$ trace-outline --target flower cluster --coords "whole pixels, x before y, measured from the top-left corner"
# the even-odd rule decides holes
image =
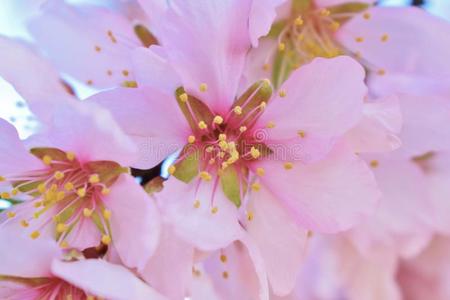
[[[108,8],[91,5],[78,6],[57,0],[49,0],[27,22],[33,45],[0,36],[0,76],[13,85],[40,122],[35,134],[21,141],[14,126],[0,118],[0,198],[12,205],[0,213],[0,299],[190,299],[195,300],[224,299],[358,299],[448,299],[450,232],[450,103],[449,78],[450,24],[417,8],[379,7],[371,0],[129,0]],[[84,85],[97,91],[85,100],[78,96],[77,87]]]

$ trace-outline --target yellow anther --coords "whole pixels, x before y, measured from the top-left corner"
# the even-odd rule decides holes
[[[86,193],[86,189],[84,188],[79,188],[76,193],[77,193],[78,196],[82,198],[85,197]]]
[[[122,84],[123,87],[130,88],[137,88],[138,86],[137,82],[135,81],[124,81]]]
[[[64,185],[64,189],[68,191],[70,191],[74,189],[74,186],[72,182],[68,182]]]
[[[269,121],[266,126],[266,127],[270,129],[275,127],[275,123],[273,121]]]
[[[256,149],[253,145],[250,151],[251,156],[255,159],[256,159],[260,156],[260,152],[257,148]]]
[[[179,95],[179,98],[181,102],[186,103],[188,100],[188,95],[185,93],[183,93]]]
[[[42,204],[42,202],[41,201],[37,201],[32,205],[36,208],[39,208]]]
[[[86,217],[91,217],[93,212],[94,211],[88,208],[84,208],[83,211],[83,215]]]
[[[225,271],[222,273],[222,277],[225,279],[226,279],[230,276],[229,275],[227,271]]]
[[[216,214],[218,211],[218,207],[212,207],[211,212],[212,214]]]
[[[356,42],[360,43],[364,41],[364,38],[362,37],[356,37],[355,40]]]
[[[280,51],[284,51],[286,47],[285,43],[281,42],[278,44],[278,50]]]
[[[75,154],[72,152],[68,152],[66,153],[66,157],[69,161],[73,161],[75,158]]]
[[[378,167],[379,163],[377,160],[373,160],[370,162],[370,166],[373,168],[374,168]]]
[[[216,124],[222,124],[223,122],[223,118],[220,116],[218,115],[214,117],[213,122]]]
[[[382,76],[386,74],[386,71],[383,69],[379,69],[377,72],[378,75]]]
[[[7,180],[6,179],[5,177],[1,176],[0,177],[0,182]]]
[[[305,37],[304,33],[300,33],[302,34],[299,34],[297,38],[298,40],[298,41],[302,42],[305,38]]]
[[[195,200],[193,206],[195,208],[199,208],[201,204],[202,203],[198,200]]]
[[[256,170],[256,174],[259,176],[263,176],[265,175],[265,171],[264,168],[260,167],[259,166]]]
[[[129,71],[127,70],[123,70],[122,72],[123,76],[127,77],[129,75]]]
[[[201,83],[199,87],[199,90],[202,92],[206,92],[208,88],[207,84],[205,83]]]
[[[256,182],[252,184],[251,187],[252,190],[257,192],[260,191],[261,187],[262,186],[258,183]]]
[[[101,193],[106,196],[106,195],[110,194],[110,189],[106,187],[103,187]]]
[[[200,178],[206,181],[210,181],[212,178],[212,177],[207,171],[203,171],[199,173],[200,177]]]
[[[16,213],[11,211],[9,212],[7,212],[7,217],[10,218],[14,218],[16,215]]]
[[[60,201],[64,199],[65,197],[65,192],[63,191],[59,191],[58,193],[57,191],[56,197],[56,201]]]
[[[105,220],[110,220],[112,213],[110,210],[106,209],[104,209],[103,212],[103,216]]]
[[[323,10],[322,8],[319,12],[321,16],[326,17],[330,15],[330,11],[329,10],[324,8]]]
[[[29,223],[25,220],[21,220],[20,222],[21,226],[25,228],[29,226]]]
[[[210,146],[206,147],[205,151],[208,153],[211,153],[214,149],[214,147],[213,146]]]
[[[38,231],[33,231],[30,235],[30,236],[32,239],[36,239],[40,236],[40,232]]]
[[[54,174],[54,178],[57,180],[60,180],[64,178],[64,173],[60,171],[56,171]]]
[[[11,193],[14,197],[15,196],[19,193],[19,190],[14,188],[15,189],[12,189]]]
[[[335,21],[333,21],[330,25],[330,29],[334,31],[337,31],[340,27],[340,23]]]
[[[63,241],[59,244],[60,248],[65,249],[69,248],[69,246],[68,242],[64,240],[65,241]]]
[[[224,157],[226,153],[222,151],[219,152],[219,157],[221,158],[225,158]]]
[[[261,102],[259,106],[260,108],[260,109],[264,110],[266,108],[267,104],[267,103],[263,101],[264,102]]]
[[[241,126],[239,129],[239,130],[241,133],[246,131],[247,129],[247,127],[245,126]]]
[[[247,219],[248,221],[252,221],[254,217],[254,214],[251,212],[247,212]]]
[[[225,141],[223,140],[219,142],[219,146],[223,151],[224,149],[224,151],[228,149],[228,143]]]
[[[68,230],[68,226],[67,225],[63,223],[59,223],[58,225],[57,223],[56,230],[59,233],[63,233],[67,231]]]
[[[219,141],[226,141],[227,137],[226,134],[221,133],[218,137]]]
[[[106,245],[109,245],[111,242],[111,237],[108,235],[103,235],[101,239],[101,242]]]
[[[293,163],[289,162],[285,162],[287,163],[283,163],[285,164],[283,165],[286,170],[291,170],[293,167]]]
[[[50,165],[52,161],[52,157],[48,155],[44,155],[42,159],[42,161],[45,163],[43,164]]]
[[[52,192],[56,192],[58,189],[58,185],[54,184],[53,183],[50,187],[50,191]]]
[[[296,26],[300,26],[303,25],[304,22],[301,16],[298,16],[295,20],[294,22]]]
[[[285,97],[286,95],[286,91],[282,90],[280,90],[279,93],[278,93],[281,98]]]
[[[303,130],[298,130],[297,133],[298,136],[302,138],[304,138],[306,134]]]
[[[1,198],[6,199],[10,199],[11,197],[9,193],[7,192],[2,192],[1,194]]]
[[[193,144],[195,141],[196,140],[195,136],[191,135],[189,136],[188,137],[188,143]]]
[[[221,255],[220,256],[220,260],[222,263],[226,263],[227,261],[227,256],[223,254]]]
[[[371,18],[371,14],[367,12],[363,14],[363,18],[367,20],[369,20]]]
[[[235,114],[240,115],[242,114],[242,108],[239,106],[235,106],[233,109],[233,111]]]
[[[262,68],[263,68],[264,71],[269,71],[270,69],[270,65],[267,63],[265,63]]]
[[[100,182],[100,178],[98,174],[91,174],[89,177],[89,181],[91,184],[95,184]]]
[[[40,217],[40,213],[39,212],[35,212],[33,215],[34,220],[35,219],[38,219]]]
[[[382,42],[384,42],[388,41],[389,37],[389,35],[387,34],[383,34],[380,39],[381,39]]]
[[[202,122],[201,120],[198,124],[199,129],[203,129],[201,130],[206,129],[208,128],[206,127],[208,127],[206,123],[202,120]]]
[[[175,173],[176,169],[177,168],[173,165],[170,165],[168,169],[168,173],[171,175],[173,175]]]

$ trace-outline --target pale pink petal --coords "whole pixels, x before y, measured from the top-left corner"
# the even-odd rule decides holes
[[[368,20],[361,15],[354,18],[343,26],[337,33],[337,38],[348,50],[361,53],[363,59],[369,63],[370,68],[376,71],[383,69],[387,74],[401,72],[425,76],[448,76],[450,72],[449,60],[441,59],[448,54],[450,47],[450,24],[446,21],[434,16],[422,9],[410,7],[374,7],[367,12],[372,16]],[[358,42],[356,38],[363,38],[364,42]],[[383,38],[387,34],[387,40],[383,42]]]
[[[85,249],[90,247],[94,247],[100,244],[101,238],[102,236],[96,224],[91,220],[87,218],[81,218],[80,221],[68,237],[65,239],[70,247],[81,249]],[[54,232],[51,232],[51,235],[54,235]]]
[[[169,63],[166,56],[163,48],[159,46],[154,45],[149,48],[139,47],[132,51],[132,58],[133,68],[138,86],[145,86],[162,91],[163,91],[169,95],[174,95],[176,89],[182,85],[177,73]]]
[[[262,187],[261,191],[252,194],[247,210],[252,213],[252,221],[245,221],[245,228],[260,250],[262,255],[271,287],[273,292],[278,295],[283,296],[289,294],[294,288],[298,274],[305,255],[307,240],[307,234],[306,230],[299,228],[275,197],[266,189]]]
[[[20,139],[16,130],[13,125],[2,119],[0,119],[0,135],[1,139],[0,146],[0,176],[7,177],[9,175],[20,175],[28,171],[41,169],[44,167],[43,163],[29,153]]]
[[[198,189],[196,188],[197,184],[186,184],[174,178],[172,178],[165,182],[163,190],[156,195],[164,216],[174,227],[175,233],[187,241],[193,244],[201,250],[214,250],[227,245],[237,239],[242,229],[238,223],[236,206],[224,195],[219,185],[216,190],[213,198],[213,182],[201,182]],[[200,204],[198,208],[195,206],[197,199]]]
[[[89,259],[75,262],[62,262],[58,260],[54,260],[52,264],[52,270],[53,274],[81,289],[88,293],[99,297],[103,297],[111,299],[130,299],[143,300],[150,299],[161,300],[165,298],[123,266],[109,263],[103,260],[97,259]]]
[[[0,65],[0,76],[13,85],[16,90],[27,102],[32,111],[37,114],[41,121],[47,122],[51,115],[51,106],[66,101],[72,100],[70,95],[66,91],[58,74],[51,64],[35,53],[31,47],[23,42],[17,41],[4,37],[0,37],[0,54],[2,58]]]
[[[362,3],[373,4],[377,1],[375,0],[357,0],[353,1],[345,0],[313,0],[314,4],[319,7],[328,7],[337,5],[348,4],[349,2],[356,3],[354,2]]]
[[[307,158],[302,160],[314,160],[324,156],[334,143],[333,138],[341,135],[357,124],[362,116],[363,100],[367,92],[367,88],[364,84],[364,71],[358,63],[349,57],[342,56],[332,59],[317,58],[311,63],[295,71],[279,90],[287,95],[282,98],[279,94],[270,101],[267,109],[258,121],[257,126],[264,127],[263,132],[265,140],[274,145],[283,144],[289,146],[289,151],[293,151]],[[272,122],[274,128],[265,128]]]
[[[193,246],[179,238],[173,231],[172,226],[165,224],[162,229],[160,240],[157,249],[141,274],[144,280],[150,284],[159,291],[171,299],[183,299],[187,293],[191,281],[194,252]]]
[[[248,19],[251,1],[247,0],[198,0],[194,1],[174,0],[161,23],[158,31],[161,35],[157,37],[165,49],[170,62],[175,67],[181,78],[184,87],[189,93],[198,97],[208,104],[218,113],[224,113],[234,100],[245,61],[245,56],[250,46],[250,38],[248,28]],[[207,91],[203,93],[198,90],[202,83],[207,84]]]
[[[398,98],[395,96],[388,96],[383,98],[370,102],[364,104],[363,113],[363,117],[358,124],[347,133],[346,137],[349,144],[354,151],[359,153],[364,152],[378,152],[391,151],[400,147],[401,142],[398,136],[402,125],[402,116]]]
[[[20,282],[14,281],[14,279],[10,280],[5,279],[0,281],[0,298],[3,299],[11,300],[34,299],[39,299],[40,292],[36,290],[33,286],[25,284]]]
[[[84,83],[98,87],[112,87],[120,85],[125,81],[134,81],[134,75],[132,71],[130,54],[132,49],[142,45],[133,31],[133,24],[123,16],[107,9],[94,6],[71,6],[61,1],[48,1],[44,8],[43,13],[30,21],[29,30],[34,38],[58,69],[74,77]]]
[[[189,126],[184,117],[180,109],[174,96],[161,92],[157,89],[149,88],[122,88],[96,94],[88,100],[99,104],[109,110],[126,134],[132,138],[138,145],[139,149],[139,159],[132,166],[143,169],[151,168],[158,164],[169,155],[182,148],[187,142],[187,138],[190,133]]]
[[[266,35],[270,30],[272,24],[276,17],[276,8],[284,2],[288,2],[285,0],[261,0],[259,1],[252,1],[249,19],[249,26],[250,36],[253,47],[257,47],[259,38]]]
[[[414,96],[405,94],[399,96],[403,117],[403,127],[400,136],[403,146],[400,150],[407,155],[422,155],[427,152],[432,151],[441,151],[450,149],[450,128],[448,125],[450,121],[450,102],[447,98],[428,96]]]
[[[326,158],[315,163],[306,165],[297,161],[290,161],[292,169],[285,169],[285,162],[268,158],[255,164],[253,168],[260,167],[265,169],[266,175],[261,178],[262,182],[287,209],[298,224],[310,230],[331,233],[346,230],[359,223],[373,212],[380,193],[376,185],[373,175],[365,163],[344,145],[338,144]]]
[[[132,164],[137,160],[137,147],[128,136],[125,135],[116,123],[111,114],[105,109],[94,103],[84,102],[73,102],[72,105],[61,105],[55,111],[55,115],[52,121],[52,126],[49,130],[49,138],[54,146],[62,150],[74,152],[80,160],[84,161],[107,160],[114,161],[125,166]]]
[[[138,184],[133,177],[123,174],[111,188],[111,193],[104,198],[104,204],[113,213],[110,221],[111,227],[111,232],[114,246],[125,265],[131,268],[136,268],[141,271],[156,249],[159,238],[160,230],[160,218],[159,213],[154,202]]]
[[[0,255],[2,262],[0,265],[0,274],[3,275],[21,277],[47,277],[51,276],[50,269],[51,263],[53,259],[59,257],[61,254],[60,250],[56,243],[50,236],[46,237],[43,236],[35,240],[24,234],[23,228],[18,225],[16,226],[5,226],[0,229]]]
[[[191,299],[200,300],[219,300],[221,299],[217,292],[214,288],[213,283],[210,277],[206,272],[201,272],[204,270],[199,270],[201,273],[200,277],[193,274],[190,289],[189,295]]]

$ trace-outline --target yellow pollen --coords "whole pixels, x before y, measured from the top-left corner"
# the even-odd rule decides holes
[[[206,123],[202,120],[202,122],[201,120],[198,124],[199,129],[203,129],[201,130],[206,129],[208,128],[206,127],[208,127]]]
[[[211,175],[207,172],[206,171],[202,171],[201,173],[200,171],[200,178],[206,181],[210,181],[212,179]]]
[[[73,161],[75,158],[75,154],[72,152],[68,152],[66,153],[66,157],[69,161]]]
[[[293,168],[293,164],[290,162],[285,162],[287,163],[283,163],[285,164],[283,165],[286,170],[291,170]]]
[[[330,29],[334,31],[337,31],[340,27],[340,23],[339,23],[335,21],[333,21],[330,25]]]
[[[33,218],[38,219],[40,215],[39,212],[35,212],[33,215]]]
[[[7,180],[6,179],[5,177],[1,176],[0,177],[0,182]]]
[[[222,140],[222,141],[219,142],[219,147],[223,150],[225,150],[223,151],[227,150],[228,146],[228,143],[227,142]]]
[[[104,194],[105,196],[109,194],[110,193],[110,189],[106,187],[103,187],[101,192],[103,196]]]
[[[202,92],[206,92],[208,87],[206,83],[201,83],[199,87],[199,90]]]
[[[176,169],[177,168],[173,165],[170,165],[168,169],[168,173],[171,175],[173,175],[175,173]]]
[[[82,198],[86,195],[86,189],[84,188],[79,188],[76,193],[77,193],[78,196]]]
[[[68,182],[64,185],[64,189],[68,191],[70,191],[74,189],[74,186],[72,182]]]
[[[7,212],[7,217],[10,218],[14,218],[16,215],[16,213],[14,212]]]
[[[38,201],[36,201],[33,206],[36,208],[39,208],[42,204],[42,202]]]
[[[220,153],[219,151],[219,156],[220,158],[224,158],[224,157],[226,153],[222,151]]]
[[[389,35],[387,34],[383,34],[380,39],[381,39],[381,42],[384,42],[388,41],[389,37]]]
[[[239,106],[235,106],[233,109],[233,111],[235,114],[240,115],[242,114],[242,108]]]
[[[123,70],[122,72],[123,76],[127,77],[129,75],[129,71],[127,70]]]
[[[91,209],[85,208],[83,210],[83,215],[86,217],[91,217],[93,212]]]
[[[255,182],[255,184],[254,182],[251,186],[252,190],[256,192],[260,191],[261,187],[261,186],[260,184]]]
[[[56,230],[59,233],[63,233],[68,230],[68,226],[67,225],[63,223],[59,223],[58,225],[57,223]]]
[[[109,245],[111,242],[111,237],[108,235],[103,235],[101,239],[101,242],[106,245]]]
[[[54,173],[54,177],[56,180],[60,180],[64,178],[64,173],[61,172],[61,171],[57,171]]]
[[[100,52],[101,51],[101,47],[97,46],[95,46],[95,50],[96,52]]]
[[[254,217],[254,216],[252,212],[247,212],[247,219],[248,221],[252,221]]]
[[[278,44],[278,49],[280,52],[285,50],[286,46],[285,43],[282,42]]]
[[[56,197],[56,201],[60,201],[64,199],[65,197],[65,192],[63,191],[59,191],[58,193],[57,191]]]
[[[19,193],[19,190],[17,189],[13,189],[11,192],[12,195],[15,196]]]
[[[195,136],[191,135],[188,137],[188,143],[193,144],[194,143],[196,139]]]
[[[264,110],[266,107],[267,103],[263,101],[264,102],[261,102],[259,106],[260,108],[260,109]]]
[[[69,245],[67,241],[63,241],[59,244],[60,248],[65,249],[69,247]]]
[[[193,206],[195,208],[199,208],[201,203],[199,200],[195,200]]]
[[[355,40],[356,42],[360,43],[364,41],[364,38],[362,37],[356,37]]]
[[[294,22],[296,26],[300,26],[303,25],[304,21],[303,23],[303,20],[301,16],[298,16],[295,20]]]
[[[265,175],[265,171],[264,168],[260,167],[259,166],[256,170],[256,174],[259,176],[263,176]]]
[[[247,127],[245,126],[241,126],[239,129],[241,133],[246,131],[247,129]]]
[[[98,174],[91,174],[89,178],[89,182],[92,184],[95,184],[100,182],[100,179]]]
[[[181,102],[186,103],[188,100],[188,95],[185,93],[183,93],[179,95],[179,98]]]
[[[225,279],[226,279],[230,276],[229,275],[227,271],[225,271],[222,273],[222,277]]]
[[[218,135],[220,136],[218,137],[219,141],[226,141],[227,136],[225,136],[227,135],[222,133]]]
[[[371,18],[371,14],[367,12],[363,14],[363,18],[367,20],[369,20]]]
[[[282,98],[286,96],[286,91],[282,90],[279,91],[279,96]]]
[[[1,194],[1,198],[6,199],[10,199],[11,198],[9,193],[7,192],[2,192]]]
[[[220,260],[222,263],[226,263],[227,261],[227,256],[223,254],[220,256]]]
[[[216,214],[218,211],[218,207],[213,207],[211,210],[211,212],[212,214]]]
[[[36,239],[40,236],[40,232],[38,231],[33,231],[30,235],[30,236],[32,239]]]
[[[370,162],[370,166],[373,168],[374,168],[378,167],[379,163],[377,160],[373,160]]]
[[[223,118],[220,116],[218,115],[214,117],[213,122],[216,124],[222,124],[223,122]]]
[[[112,213],[110,210],[106,209],[104,210],[103,211],[103,216],[105,220],[110,220]]]
[[[275,123],[273,121],[269,121],[266,126],[266,127],[270,129],[275,127]]]
[[[319,12],[321,16],[326,17],[330,15],[330,11],[327,9],[321,9]]]
[[[42,157],[42,161],[43,161],[45,165],[50,165],[52,161],[52,157],[48,155],[44,155],[43,159]]]
[[[379,69],[377,72],[378,75],[382,76],[386,74],[386,71],[383,69]]]
[[[20,225],[21,223],[21,226],[25,228],[29,226],[29,223],[25,220],[21,220]]]
[[[205,151],[208,153],[211,153],[214,149],[214,147],[213,146],[210,146],[206,147]]]
[[[263,68],[264,71],[269,71],[270,67],[270,65],[266,63],[265,63],[262,68]]]
[[[260,155],[260,151],[254,147],[252,146],[251,150],[250,151],[251,156],[255,159],[257,159]]]
[[[297,135],[302,138],[304,138],[306,134],[305,133],[303,130],[299,130],[298,132],[297,130]]]

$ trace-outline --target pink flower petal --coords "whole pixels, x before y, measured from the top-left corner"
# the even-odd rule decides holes
[[[100,93],[90,98],[88,101],[92,101],[101,105],[109,110],[126,134],[132,138],[139,147],[139,159],[131,166],[143,169],[151,168],[158,164],[169,155],[182,148],[187,142],[187,138],[190,133],[190,129],[188,124],[177,104],[175,97],[158,91],[158,89],[148,88],[122,88]]]
[[[338,5],[347,4],[350,2],[355,2],[372,4],[376,2],[376,0],[358,0],[354,1],[344,0],[313,0],[314,4],[319,7],[328,7]]]
[[[248,28],[248,19],[251,1],[247,0],[203,0],[193,1],[175,0],[170,2],[172,8],[168,10],[157,31],[160,35],[158,37],[168,56],[169,60],[179,74],[186,90],[209,104],[212,109],[218,113],[225,113],[234,100],[245,61],[245,56],[250,46],[250,38]],[[207,92],[200,92],[199,88],[202,83],[207,84]]]
[[[93,6],[82,6],[76,7],[68,5],[61,1],[51,1],[45,6],[43,13],[30,21],[29,30],[40,47],[44,50],[55,65],[62,71],[71,75],[84,83],[98,87],[114,87],[126,81],[135,80],[132,71],[130,53],[132,49],[142,45],[133,31],[133,24],[123,16],[106,9]]]
[[[290,162],[293,167],[289,170],[285,170],[285,162],[276,160],[262,160],[253,167],[263,167],[267,174],[260,179],[274,195],[288,210],[298,224],[310,230],[331,233],[346,230],[360,222],[372,212],[379,197],[380,193],[376,185],[373,175],[364,162],[355,155],[345,145],[339,144],[326,158],[316,163],[306,165],[295,161]]]
[[[289,294],[294,288],[301,265],[306,254],[307,234],[306,230],[301,229],[292,219],[278,201],[268,190],[263,187],[261,191],[252,194],[252,199],[246,209],[253,214],[252,220],[245,223],[246,230],[260,250],[262,255],[271,287],[274,293],[281,296]]]
[[[52,273],[59,277],[90,294],[111,299],[132,299],[141,300],[150,299],[161,300],[165,298],[149,286],[142,281],[135,275],[127,269],[120,265],[112,264],[100,259],[89,259],[75,262],[62,262],[58,260],[54,260],[52,264]]]
[[[258,39],[261,37],[266,35],[270,30],[272,24],[276,17],[276,8],[287,0],[261,0],[259,1],[253,1],[251,6],[249,24],[249,28],[251,41],[253,46],[256,47],[258,46]]]
[[[160,230],[160,218],[159,213],[154,202],[137,183],[134,178],[128,175],[122,175],[116,183],[111,188],[111,193],[105,197],[104,202],[105,206],[113,213],[110,221],[113,241],[114,246],[125,265],[131,268],[135,267],[141,271],[156,249],[159,238]]]

